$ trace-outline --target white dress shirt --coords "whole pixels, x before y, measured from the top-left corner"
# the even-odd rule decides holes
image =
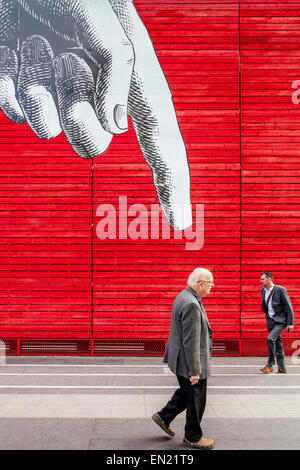
[[[271,319],[275,314],[275,313],[272,307],[272,300],[271,298],[268,304],[268,315]],[[273,287],[274,287],[274,285],[273,283],[269,290],[267,288],[263,288],[265,289],[265,301],[267,304],[267,300]]]

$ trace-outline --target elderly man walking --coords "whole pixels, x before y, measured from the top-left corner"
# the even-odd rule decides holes
[[[201,420],[205,409],[206,399],[207,378],[210,374],[210,363],[212,347],[212,334],[208,319],[202,303],[202,298],[210,293],[211,288],[214,284],[212,273],[205,268],[196,268],[189,276],[186,288],[178,294],[173,304],[169,337],[163,361],[167,363],[172,372],[176,374],[179,386],[170,400],[160,411],[154,414],[152,418],[169,436],[173,437],[175,433],[170,426],[175,417],[186,409],[186,416],[185,435],[183,441],[184,446],[196,449],[211,449],[214,444],[214,440],[203,437],[201,426]]]

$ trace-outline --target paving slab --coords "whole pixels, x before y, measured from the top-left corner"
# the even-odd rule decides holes
[[[0,450],[43,449],[51,449],[87,449],[92,435],[95,421],[92,419],[66,419],[60,418],[54,419],[12,418],[2,419],[0,421]]]
[[[225,420],[218,418],[203,419],[203,429],[205,436],[215,439],[215,450],[282,450],[300,450],[299,436],[300,420],[281,419],[257,419],[229,418]],[[130,426],[123,420],[105,420],[105,437],[102,420],[96,420],[94,430],[89,443],[89,449],[114,449],[125,450],[133,449],[140,450],[144,449],[167,450],[186,450],[182,443],[184,432],[184,419],[176,418],[172,425],[177,435],[173,438],[166,437],[159,428],[155,429],[155,424],[145,420],[130,420]]]

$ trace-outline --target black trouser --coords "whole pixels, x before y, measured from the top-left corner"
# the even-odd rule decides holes
[[[278,371],[282,372],[286,369],[285,362],[283,345],[282,341],[281,334],[285,328],[285,325],[277,323],[272,318],[268,317],[267,320],[267,328],[269,333],[267,338],[268,352],[268,365],[271,366],[275,365],[275,355],[278,367]]]
[[[200,379],[197,384],[192,385],[189,379],[178,375],[177,377],[180,387],[175,392],[170,400],[162,410],[158,413],[167,426],[168,426],[176,416],[186,409],[185,438],[192,442],[196,442],[200,440],[202,436],[202,430],[200,424],[205,409],[206,399],[207,379]]]

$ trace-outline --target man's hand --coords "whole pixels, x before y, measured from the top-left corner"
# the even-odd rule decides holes
[[[161,207],[170,225],[176,230],[182,230],[192,225],[190,198],[190,178],[185,145],[179,128],[170,90],[149,36],[131,0],[0,0],[0,107],[9,118],[18,123],[27,122],[38,137],[45,139],[53,138],[63,130],[74,151],[83,158],[91,158],[104,152],[110,144],[113,134],[125,133],[128,128],[127,113],[131,117],[141,150],[152,171],[154,183]],[[47,39],[50,30],[59,37],[73,42],[75,48],[82,48],[97,68],[96,83],[86,62],[74,53],[64,52],[54,57],[51,43]],[[18,9],[28,18],[34,18],[44,25],[44,34],[34,34],[23,41],[21,49],[21,63],[19,63],[15,44],[19,38]]]
[[[290,332],[293,330],[294,326],[295,325],[287,325],[287,329],[289,333]]]
[[[191,376],[190,379],[191,385],[193,385],[197,384],[197,383],[200,379],[200,375],[195,375],[197,376]]]

